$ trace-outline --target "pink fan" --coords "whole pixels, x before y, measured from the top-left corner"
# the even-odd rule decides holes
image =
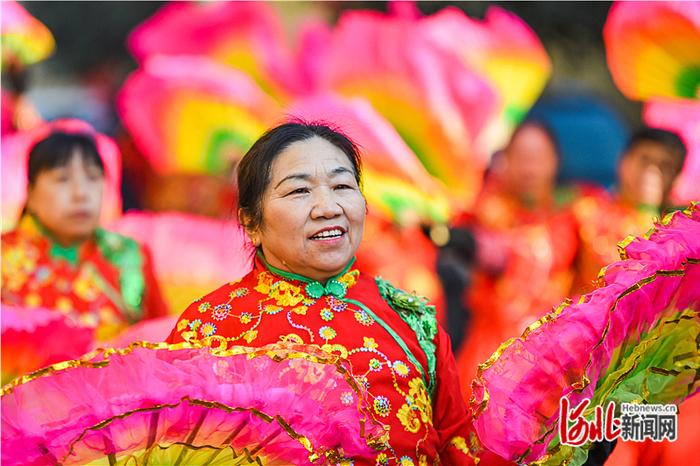
[[[51,55],[55,47],[55,42],[51,33],[42,23],[32,16],[16,1],[2,1],[1,37],[2,41],[2,59],[3,69],[6,64],[18,62],[25,66],[41,61]]]
[[[700,101],[682,100],[652,100],[645,104],[643,115],[646,124],[674,131],[680,134],[686,144],[688,151],[683,169],[674,187],[673,194],[674,200],[678,203],[683,204],[688,202],[700,200],[700,187],[698,183],[700,176]]]
[[[446,8],[432,16],[424,18],[420,23],[420,31],[429,37],[430,41],[442,50],[456,55],[498,91],[499,111],[479,139],[489,154],[502,147],[506,143],[511,131],[524,117],[541,93],[551,73],[551,63],[546,51],[535,33],[517,16],[498,7],[489,7],[483,20],[472,19],[456,8]]]
[[[2,428],[3,464],[53,464],[78,465],[100,460],[116,464],[257,464],[278,465],[301,464],[334,464],[344,458],[367,454],[383,444],[384,428],[370,417],[365,391],[353,378],[345,362],[314,347],[272,345],[260,348],[235,347],[222,351],[178,345],[136,343],[124,350],[105,350],[65,367],[56,367],[4,388],[2,399]]]
[[[195,299],[229,281],[243,276],[252,269],[253,246],[237,222],[226,222],[176,213],[166,213],[156,214],[140,212],[129,212],[111,225],[111,229],[131,237],[148,247],[152,253],[154,266],[169,308],[178,314]]]
[[[603,286],[584,297],[576,304],[566,303],[528,327],[521,337],[511,339],[500,347],[487,362],[481,365],[473,385],[472,407],[476,431],[483,445],[505,458],[524,463],[540,459],[548,452],[543,464],[563,464],[569,462],[574,452],[573,447],[560,445],[556,436],[560,397],[566,397],[574,407],[584,398],[591,399],[591,406],[604,405],[610,400],[646,403],[679,403],[700,388],[700,380],[696,372],[699,334],[700,274],[700,211],[694,206],[668,217],[646,237],[630,238],[621,244],[623,260],[610,265],[601,272]]]
[[[128,47],[140,62],[144,62],[148,57],[156,55],[196,55],[208,58],[246,73],[268,93],[281,99],[302,89],[306,86],[298,74],[292,53],[287,47],[282,22],[271,6],[262,2],[171,2],[134,30],[128,38]]]
[[[108,343],[101,344],[101,346],[120,348],[126,347],[133,343],[138,341],[157,342],[165,341],[176,324],[178,317],[176,314],[152,319],[144,320],[128,327]]]
[[[278,106],[248,75],[217,63],[205,57],[189,56],[168,57],[156,56],[146,60],[142,68],[128,77],[119,94],[117,104],[120,115],[138,147],[157,171],[164,174],[175,173],[202,173],[219,174],[227,172],[261,134],[280,117]]]
[[[484,159],[474,152],[472,145],[475,138],[484,127],[496,107],[496,96],[492,88],[453,54],[444,53],[420,33],[418,20],[384,15],[370,12],[351,12],[343,14],[328,40],[328,48],[319,72],[320,87],[348,97],[362,97],[368,100],[377,112],[390,122],[416,154],[429,173],[445,183],[458,199],[468,202],[478,191]]]
[[[666,1],[631,1],[614,2],[603,30],[606,48],[608,65],[616,85],[629,99],[644,100],[656,98],[671,99],[696,99],[700,98],[700,5],[697,1],[684,2]]]
[[[67,316],[59,311],[40,308],[31,309],[3,303],[1,308],[2,344],[2,378],[3,384],[14,378],[31,372],[59,361],[76,358],[91,350],[95,336],[95,328],[76,324]]]
[[[101,218],[102,223],[107,222],[121,214],[121,156],[118,148],[112,139],[105,135],[98,133],[87,123],[81,120],[63,119],[47,123],[33,129],[2,136],[2,156],[0,161],[2,172],[2,217],[3,229],[10,229],[17,221],[26,201],[27,185],[27,164],[29,153],[34,145],[53,131],[61,131],[71,133],[87,134],[94,137],[105,168],[105,182]]]

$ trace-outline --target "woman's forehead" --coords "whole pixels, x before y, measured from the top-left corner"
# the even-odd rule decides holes
[[[293,174],[305,175],[309,177],[330,176],[337,176],[346,173],[354,176],[354,168],[348,157],[341,149],[322,138],[315,137],[310,139],[293,143],[279,153],[272,164],[271,177],[273,183]]]

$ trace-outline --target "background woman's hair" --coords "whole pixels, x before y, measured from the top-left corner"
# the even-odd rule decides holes
[[[550,141],[553,147],[559,161],[561,161],[561,148],[555,132],[551,126],[544,120],[533,118],[527,118],[517,126],[513,132],[504,150],[508,148],[522,131],[528,128],[536,128],[542,131]]]
[[[676,158],[678,162],[677,166],[679,173],[684,164],[687,153],[687,148],[680,136],[675,132],[658,128],[647,127],[645,126],[634,132],[630,137],[622,154],[622,158],[626,155],[636,146],[645,142],[650,142],[662,145],[664,148]]]
[[[76,134],[60,132],[54,132],[33,146],[29,154],[27,176],[29,185],[33,185],[39,174],[44,171],[67,165],[76,153],[81,156],[84,162],[95,165],[104,173],[104,165],[93,138],[86,134]]]
[[[278,155],[293,143],[319,137],[329,142],[341,150],[347,157],[353,168],[355,178],[359,186],[361,178],[361,163],[358,147],[351,139],[335,128],[325,122],[315,122],[309,123],[299,120],[293,120],[270,129],[258,139],[242,158],[237,168],[237,179],[239,195],[237,205],[246,218],[238,218],[245,228],[256,229],[262,224],[262,197],[270,182],[271,166]]]

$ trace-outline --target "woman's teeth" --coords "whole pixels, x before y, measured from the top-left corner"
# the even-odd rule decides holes
[[[311,239],[324,239],[335,238],[339,237],[343,235],[343,231],[339,229],[334,229],[332,230],[327,230],[319,233],[311,237]]]

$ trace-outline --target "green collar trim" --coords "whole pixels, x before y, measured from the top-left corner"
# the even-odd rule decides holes
[[[347,285],[338,279],[350,270],[355,261],[354,257],[351,259],[341,272],[327,280],[325,285],[320,282],[301,275],[279,269],[271,265],[267,262],[261,249],[257,249],[257,256],[269,271],[276,275],[289,280],[293,280],[302,282],[306,284],[305,289],[307,294],[314,299],[318,299],[324,296],[330,295],[340,299],[344,298],[347,293]]]
[[[28,229],[33,230],[49,242],[49,256],[54,259],[62,259],[75,266],[79,263],[79,251],[83,243],[67,246],[62,246],[45,226],[32,214],[26,214],[24,224]]]

